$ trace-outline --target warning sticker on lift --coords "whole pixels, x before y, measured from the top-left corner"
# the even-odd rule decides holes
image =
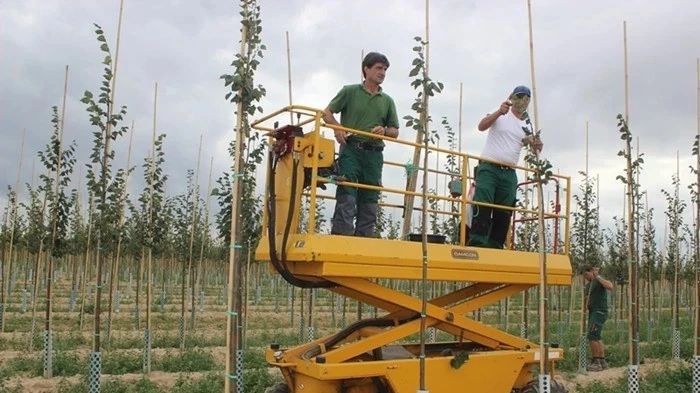
[[[453,248],[451,252],[452,257],[456,259],[461,259],[478,260],[479,256],[477,251],[465,249]]]

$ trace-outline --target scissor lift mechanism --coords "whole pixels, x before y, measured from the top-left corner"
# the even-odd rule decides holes
[[[386,311],[384,316],[356,322],[338,333],[285,350],[273,344],[266,352],[268,363],[281,368],[289,392],[338,393],[413,393],[418,389],[419,347],[411,341],[420,330],[421,300],[379,283],[391,280],[421,280],[421,243],[407,241],[298,233],[298,215],[305,168],[311,185],[323,180],[317,169],[328,165],[334,153],[327,151],[334,143],[320,136],[320,111],[311,119],[316,121],[315,131],[301,135],[299,129],[275,134],[277,163],[268,175],[268,184],[275,184],[270,211],[266,213],[264,234],[256,253],[256,260],[281,263],[287,275],[307,283],[322,283],[332,291]],[[465,283],[454,291],[430,300],[426,312],[426,326],[451,334],[455,341],[426,344],[426,378],[428,390],[432,392],[472,392],[509,393],[524,387],[533,380],[540,354],[538,345],[468,317],[469,313],[517,294],[539,284],[539,253],[479,248],[442,244],[428,244],[428,280]],[[547,280],[549,285],[571,285],[571,267],[568,255],[547,254]],[[549,349],[548,354],[552,366],[563,357],[562,349]]]

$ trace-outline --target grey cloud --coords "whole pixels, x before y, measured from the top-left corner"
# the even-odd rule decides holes
[[[583,165],[583,130],[586,119],[591,123],[591,173],[607,173],[611,163],[622,168],[622,160],[614,161],[621,144],[615,125],[615,115],[623,110],[622,19],[628,19],[630,54],[631,126],[651,160],[642,178],[643,186],[651,188],[658,211],[663,209],[657,184],[668,184],[675,165],[668,167],[678,148],[687,157],[695,130],[695,59],[700,53],[698,46],[700,3],[693,1],[650,2],[646,1],[612,2],[599,0],[583,3],[535,1],[533,10],[539,108],[547,154],[562,172],[572,175],[577,185]],[[128,125],[132,119],[137,123],[132,163],[140,164],[149,151],[151,127],[153,82],[160,82],[158,132],[168,133],[165,146],[170,194],[183,191],[185,170],[193,167],[200,133],[205,132],[201,177],[205,178],[210,154],[215,156],[215,175],[227,167],[226,141],[230,140],[234,108],[223,99],[225,91],[218,75],[231,71],[229,64],[238,48],[239,22],[237,3],[224,1],[126,1],[116,101],[129,107]],[[91,23],[100,23],[108,34],[113,52],[118,2],[114,2],[75,1],[8,1],[0,15],[0,121],[3,142],[0,146],[0,184],[13,184],[21,129],[28,128],[25,157],[32,157],[46,143],[51,105],[60,105],[63,65],[71,64],[71,77],[65,138],[77,140],[81,159],[86,160],[92,137],[84,107],[79,101],[83,91],[97,89],[102,66]],[[287,104],[285,30],[290,30],[295,96],[316,100],[304,104],[323,107],[342,84],[358,82],[361,50],[380,50],[393,62],[384,88],[395,98],[401,116],[408,114],[415,92],[408,86],[413,36],[423,34],[423,2],[398,1],[262,1],[263,39],[268,48],[258,76],[268,91],[264,109],[271,110]],[[446,91],[430,103],[434,120],[447,116],[456,129],[458,83],[464,82],[463,148],[479,155],[486,136],[474,130],[479,118],[496,107],[514,85],[530,81],[525,2],[502,1],[431,1],[431,76],[446,84]],[[127,137],[116,145],[119,165],[125,165]],[[603,203],[620,212],[621,197],[606,194]],[[134,193],[142,187],[140,169],[130,187]],[[339,81],[337,86],[311,84],[321,74],[325,81]],[[23,178],[28,180],[31,164],[25,160]],[[614,176],[600,180],[607,185],[615,184]],[[402,137],[412,139],[412,132],[402,129]]]

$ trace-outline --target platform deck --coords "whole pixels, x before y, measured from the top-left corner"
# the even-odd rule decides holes
[[[316,235],[296,234],[290,235],[287,245],[287,265],[292,273],[300,276],[324,278],[333,277],[361,277],[366,278],[420,280],[422,272],[422,247],[420,242],[332,235]],[[445,244],[428,244],[428,281],[455,281],[512,284],[528,284],[537,285],[539,281],[539,253],[530,252],[458,246]],[[572,271],[569,256],[560,254],[547,254],[547,280],[549,285],[571,285]],[[255,255],[258,261],[269,261],[270,257],[267,237],[263,237]],[[280,246],[278,242],[278,255]]]

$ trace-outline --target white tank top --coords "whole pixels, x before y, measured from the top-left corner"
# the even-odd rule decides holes
[[[486,143],[482,155],[483,158],[500,162],[512,165],[517,165],[520,157],[520,152],[523,146],[522,140],[526,135],[522,128],[526,126],[525,122],[519,119],[510,111],[505,115],[498,117],[489,129]]]

